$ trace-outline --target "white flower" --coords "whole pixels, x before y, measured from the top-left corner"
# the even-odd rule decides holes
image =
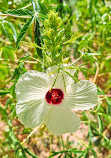
[[[78,116],[70,110],[87,110],[95,106],[97,102],[97,89],[95,85],[91,82],[86,80],[79,81],[78,83],[74,83],[74,80],[63,71],[60,69],[58,73],[57,66],[56,66],[49,68],[46,73],[36,71],[32,70],[28,72],[24,73],[17,83],[16,86],[16,93],[18,101],[18,102],[16,106],[16,112],[21,123],[27,127],[33,128],[38,126],[39,125],[43,122],[44,122],[51,133],[54,134],[72,133],[79,129],[80,124],[80,120]]]

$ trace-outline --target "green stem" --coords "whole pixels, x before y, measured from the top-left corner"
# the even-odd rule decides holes
[[[64,152],[65,147],[62,135],[61,134],[61,139],[63,150]]]
[[[78,80],[68,72],[64,70],[63,71],[68,74],[72,79],[73,77],[73,79],[77,84]]]
[[[78,59],[74,61],[71,65],[73,65],[81,59],[84,55],[83,53]]]
[[[34,158],[39,158],[39,157],[29,151],[28,149],[24,148],[25,152],[26,152],[31,156]]]
[[[37,0],[32,0],[32,3],[34,12],[38,12],[39,8],[39,6]]]
[[[59,72],[59,68],[57,74],[57,75],[52,86],[50,90],[51,91],[55,84],[58,77]]]
[[[44,63],[42,61],[31,56],[29,56],[30,58],[35,60],[41,63],[42,64]]]
[[[28,136],[21,144],[23,144],[35,133],[39,127],[39,126],[35,128]]]

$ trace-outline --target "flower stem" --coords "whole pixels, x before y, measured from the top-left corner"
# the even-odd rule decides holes
[[[23,144],[34,134],[39,127],[39,126],[35,128],[28,136],[21,144]]]
[[[78,59],[74,61],[71,65],[73,65],[81,59],[84,55],[83,53]]]

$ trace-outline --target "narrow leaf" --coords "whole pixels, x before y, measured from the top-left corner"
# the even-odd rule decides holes
[[[107,114],[110,115],[111,115],[111,98],[105,97],[106,98],[107,106]]]
[[[32,16],[33,14],[30,10],[26,9],[19,9],[15,10],[16,9],[12,10],[8,10],[7,13],[12,15],[25,16],[29,15]]]
[[[30,152],[27,148],[24,148],[24,151],[28,153],[28,154],[34,158],[39,158],[39,157]]]
[[[92,56],[87,54],[85,54],[89,59],[96,62],[100,64],[100,62]]]
[[[85,151],[81,151],[73,149],[69,149],[71,150],[68,150],[68,152],[73,153],[85,153]]]
[[[91,55],[97,56],[95,55],[102,55],[99,53],[85,53],[90,56]]]
[[[105,0],[102,0],[102,1],[105,6]]]
[[[72,155],[68,153],[67,152],[68,157],[71,158],[72,158]]]
[[[108,117],[109,116],[104,113],[98,113],[96,114],[102,116],[107,119],[108,123],[110,123],[110,118]]]
[[[30,26],[33,19],[32,17],[23,27],[21,30],[16,43],[16,47],[18,47],[19,44],[26,32],[29,27]]]
[[[10,93],[9,91],[1,90],[0,91],[0,95],[2,95]]]
[[[78,80],[68,72],[64,70],[63,71],[68,74],[72,79],[73,77],[73,79],[77,84]]]
[[[83,68],[80,68],[80,70],[83,70],[87,72],[87,71],[92,73],[93,75],[94,73],[95,72],[89,69],[85,68],[81,67]]]
[[[40,32],[40,28],[38,20],[36,19],[35,23],[34,34],[34,39],[36,44],[40,47],[41,47],[41,44],[40,35],[41,37]],[[36,46],[36,50],[38,54],[38,56],[42,58],[43,57],[42,52],[42,50],[37,47]]]
[[[9,38],[12,33],[12,35],[14,40],[16,43],[17,37],[17,35],[16,30],[13,24],[10,22],[6,20],[3,20],[2,22],[2,26],[8,38]],[[8,29],[10,26],[11,32],[10,34],[10,31]]]
[[[100,146],[99,145],[101,141],[102,137],[101,136],[99,137],[94,141],[94,145],[96,146]]]
[[[96,154],[95,150],[91,149],[92,153],[94,157],[94,158],[98,158],[97,153]]]
[[[63,44],[67,44],[72,43],[81,36],[83,35],[78,35],[80,36],[72,37],[71,38],[71,39],[63,43]]]
[[[40,8],[40,12],[44,15],[48,14],[47,13],[46,6],[45,8],[44,4],[39,1],[38,2]]]
[[[47,19],[47,16],[43,14],[40,14],[39,12],[39,18],[44,19],[42,20]]]
[[[103,131],[103,126],[101,118],[102,117],[98,115],[97,117],[98,117],[99,130],[100,133],[104,132]]]
[[[84,154],[82,154],[77,158],[81,158]]]
[[[70,150],[66,150],[55,152],[57,151],[55,151],[50,152],[54,154],[65,153],[69,152],[72,153],[85,153],[87,151],[81,151],[73,149],[68,149]]]

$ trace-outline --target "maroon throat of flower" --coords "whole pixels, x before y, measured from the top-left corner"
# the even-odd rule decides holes
[[[61,100],[64,99],[64,95],[63,91],[59,89],[53,88],[53,89],[48,91],[46,94],[45,98],[47,102],[47,103],[57,105],[55,104],[59,104],[63,101]]]

